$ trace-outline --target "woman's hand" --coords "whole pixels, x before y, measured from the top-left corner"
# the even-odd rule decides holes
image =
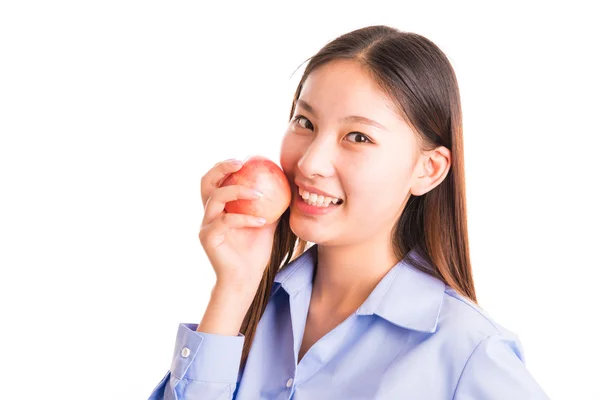
[[[271,255],[275,231],[279,221],[266,225],[257,217],[249,215],[229,213],[225,212],[225,203],[240,199],[254,200],[260,197],[250,188],[239,185],[220,187],[221,182],[230,174],[240,169],[244,163],[229,160],[218,163],[201,178],[201,195],[204,208],[204,216],[199,234],[200,241],[216,274],[218,287],[227,287],[234,286],[235,290],[249,289],[254,295]]]

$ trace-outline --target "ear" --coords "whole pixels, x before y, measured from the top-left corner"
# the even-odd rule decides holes
[[[417,162],[414,172],[413,179],[413,183],[411,187],[410,193],[415,196],[420,196],[430,191],[440,184],[444,180],[448,173],[452,163],[450,150],[444,146],[440,146],[435,149],[421,153]]]

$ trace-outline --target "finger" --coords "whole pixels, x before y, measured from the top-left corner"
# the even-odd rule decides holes
[[[200,241],[204,246],[216,247],[222,243],[226,234],[231,230],[236,228],[261,227],[265,225],[265,219],[245,214],[225,213],[210,224],[202,227],[199,234]]]
[[[204,207],[215,188],[218,188],[222,181],[230,174],[239,170],[243,166],[243,162],[238,160],[225,160],[214,165],[201,179],[201,196]]]
[[[251,188],[241,185],[231,185],[215,189],[207,202],[203,218],[204,224],[208,224],[221,215],[225,209],[225,206],[227,202],[243,199],[250,200],[256,200],[263,195]]]

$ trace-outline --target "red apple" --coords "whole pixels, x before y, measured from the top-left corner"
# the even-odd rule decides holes
[[[258,156],[252,156],[247,159],[239,170],[231,174],[224,179],[220,186],[237,185],[243,185],[261,191],[264,195],[260,198],[256,200],[248,200],[244,199],[233,201],[226,203],[225,208],[226,212],[245,214],[266,218],[266,225],[277,221],[289,206],[291,199],[291,189],[287,178],[282,169],[275,163],[266,157]]]

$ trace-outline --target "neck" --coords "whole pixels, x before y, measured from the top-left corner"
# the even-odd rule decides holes
[[[366,299],[381,280],[399,260],[395,256],[391,242],[382,240],[370,242],[364,242],[358,245],[354,244],[350,246],[330,246],[318,245],[317,265],[312,294],[312,302],[320,309],[329,310],[333,313],[350,313],[355,311]]]

